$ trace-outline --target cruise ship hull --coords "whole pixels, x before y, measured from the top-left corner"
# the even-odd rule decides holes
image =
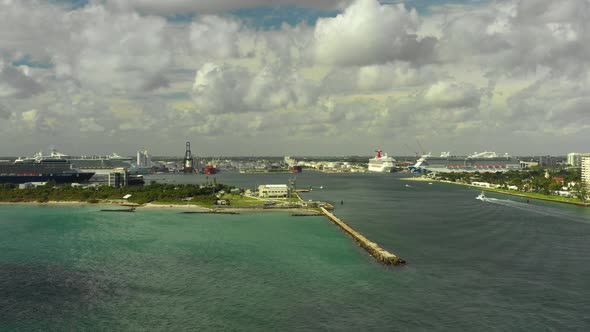
[[[368,170],[370,172],[383,173],[387,173],[394,172],[394,166],[382,166],[384,165],[373,166],[369,165]]]
[[[370,172],[385,173],[389,173],[395,171],[395,160],[391,157],[387,156],[387,154],[382,155],[380,149],[375,151],[379,154],[375,157],[369,159],[368,167],[368,171]]]
[[[508,167],[491,167],[469,168],[457,168],[437,167],[433,167],[425,166],[419,167],[411,166],[407,168],[410,172],[417,173],[425,173],[430,172],[441,173],[464,172],[506,172],[512,170],[522,170],[517,167],[506,168]]]
[[[79,172],[81,173],[59,174],[39,174],[37,175],[33,174],[11,175],[0,175],[0,183],[5,183],[20,184],[30,182],[43,182],[54,181],[57,183],[74,183],[85,182],[89,180],[95,173],[91,172]]]

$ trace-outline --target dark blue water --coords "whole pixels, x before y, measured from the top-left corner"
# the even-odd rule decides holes
[[[401,181],[397,174],[327,174],[306,172],[297,175],[297,186],[314,188],[303,198],[330,201],[336,205],[335,213],[374,242],[408,260],[407,267],[384,267],[375,261],[323,217],[299,218],[283,213],[227,215],[182,215],[173,210],[143,211],[132,214],[100,214],[95,207],[44,207],[0,206],[0,330],[342,330],[359,331],[458,330],[585,331],[590,325],[590,209],[533,201],[528,204],[519,198],[490,194],[491,202],[476,201],[477,190],[446,184]],[[221,173],[215,176],[218,182],[253,188],[259,184],[286,183],[291,174],[251,174]],[[203,183],[205,175],[168,177],[165,181]]]

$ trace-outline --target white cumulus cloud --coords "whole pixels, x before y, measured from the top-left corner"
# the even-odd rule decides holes
[[[382,5],[376,0],[356,0],[339,15],[333,18],[323,18],[318,20],[314,31],[315,43],[315,58],[317,62],[325,64],[362,66],[363,65],[381,64],[398,60],[414,61],[418,62],[424,61],[431,55],[434,42],[432,38],[420,39],[416,34],[420,20],[415,10],[408,10],[402,5]]]

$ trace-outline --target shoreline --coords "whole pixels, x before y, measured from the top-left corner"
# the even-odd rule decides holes
[[[46,202],[28,201],[22,201],[20,202],[0,202],[0,205],[25,205],[56,206],[62,205],[65,206],[120,206],[123,204],[119,203],[109,202],[104,202],[92,203],[80,201],[50,201]]]
[[[279,207],[275,208],[269,207],[227,207],[211,208],[197,205],[179,204],[161,204],[147,203],[142,205],[130,203],[109,201],[93,203],[74,201],[57,201],[39,202],[32,201],[28,202],[0,202],[0,206],[4,205],[25,206],[84,206],[113,206],[133,208],[137,210],[146,209],[146,210],[169,209],[173,209],[180,210],[184,209],[189,210],[196,210],[206,212],[274,212],[295,212],[318,213],[318,211],[310,208],[283,208]]]
[[[414,177],[402,177],[404,178],[398,178],[401,180],[408,181],[412,181],[429,182],[443,182],[439,180],[428,179],[430,178]]]
[[[449,184],[458,185],[474,188],[484,191],[491,192],[530,199],[559,203],[578,206],[587,208],[590,207],[590,203],[574,202],[565,201],[556,199],[532,196],[527,194],[526,192],[513,192],[505,191],[500,189],[483,187],[477,186],[470,184],[457,182],[438,180],[431,179],[418,177],[411,177],[407,178],[401,178],[401,180],[410,181],[433,182]]]

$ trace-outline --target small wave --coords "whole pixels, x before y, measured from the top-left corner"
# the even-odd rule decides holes
[[[590,218],[586,218],[573,215],[569,213],[554,208],[537,205],[528,203],[524,203],[516,201],[504,199],[491,198],[487,198],[486,202],[505,206],[519,209],[547,216],[556,217],[564,219],[586,223],[590,223]]]

